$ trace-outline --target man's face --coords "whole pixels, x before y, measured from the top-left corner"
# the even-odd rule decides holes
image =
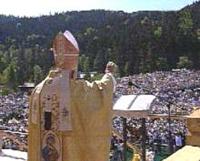
[[[67,49],[66,47],[67,45],[62,42],[63,43],[58,44],[57,48],[56,49],[56,53],[54,57],[55,57],[55,63],[58,68],[71,70],[75,70],[77,66],[78,62],[78,56],[68,56],[71,54],[73,55],[73,51],[74,51],[73,49],[68,47]]]
[[[77,67],[78,61],[78,57],[72,56],[58,55],[60,56],[56,56],[55,59],[56,68],[57,67],[63,69],[71,70],[75,70]]]
[[[112,74],[112,67],[107,65],[105,71],[105,73],[107,73],[111,72]]]
[[[78,61],[78,57],[72,56],[64,56],[64,68],[70,70],[75,70],[77,67]]]

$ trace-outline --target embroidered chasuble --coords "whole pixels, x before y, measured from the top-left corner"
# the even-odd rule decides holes
[[[111,119],[113,88],[113,76],[110,74],[105,74],[103,78],[99,81],[90,82],[83,80],[79,80],[71,79],[69,70],[64,69],[51,70],[46,79],[41,82],[33,91],[30,100],[29,123],[28,152],[28,161],[109,161],[111,129],[112,124]]]

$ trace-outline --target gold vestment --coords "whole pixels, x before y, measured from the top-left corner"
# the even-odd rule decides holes
[[[39,84],[34,90],[30,99],[29,126],[28,149],[28,161],[108,161],[109,159],[111,128],[112,124],[111,120],[112,118],[111,114],[112,108],[113,86],[113,79],[109,74],[105,74],[103,78],[99,81],[90,82],[83,80],[79,80],[69,79],[68,86],[62,87],[64,81],[65,85],[66,80],[63,74],[63,70],[52,70],[44,81]],[[66,107],[60,108],[61,104],[61,101],[67,103]],[[71,92],[62,93],[66,89]]]

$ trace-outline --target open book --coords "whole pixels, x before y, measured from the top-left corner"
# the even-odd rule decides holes
[[[123,95],[119,97],[115,103],[114,102],[113,110],[124,111],[148,111],[150,108],[151,104],[156,97],[153,95]]]

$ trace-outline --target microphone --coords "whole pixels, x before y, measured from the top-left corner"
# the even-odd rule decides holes
[[[130,81],[128,82],[128,86],[133,86],[140,89],[142,88],[138,85]]]
[[[142,87],[139,85],[130,81],[128,82],[128,86],[133,86],[139,89],[144,91],[145,92],[146,92],[150,94],[152,94],[151,90],[147,88],[143,87]],[[154,94],[153,93],[153,95],[154,95]]]

